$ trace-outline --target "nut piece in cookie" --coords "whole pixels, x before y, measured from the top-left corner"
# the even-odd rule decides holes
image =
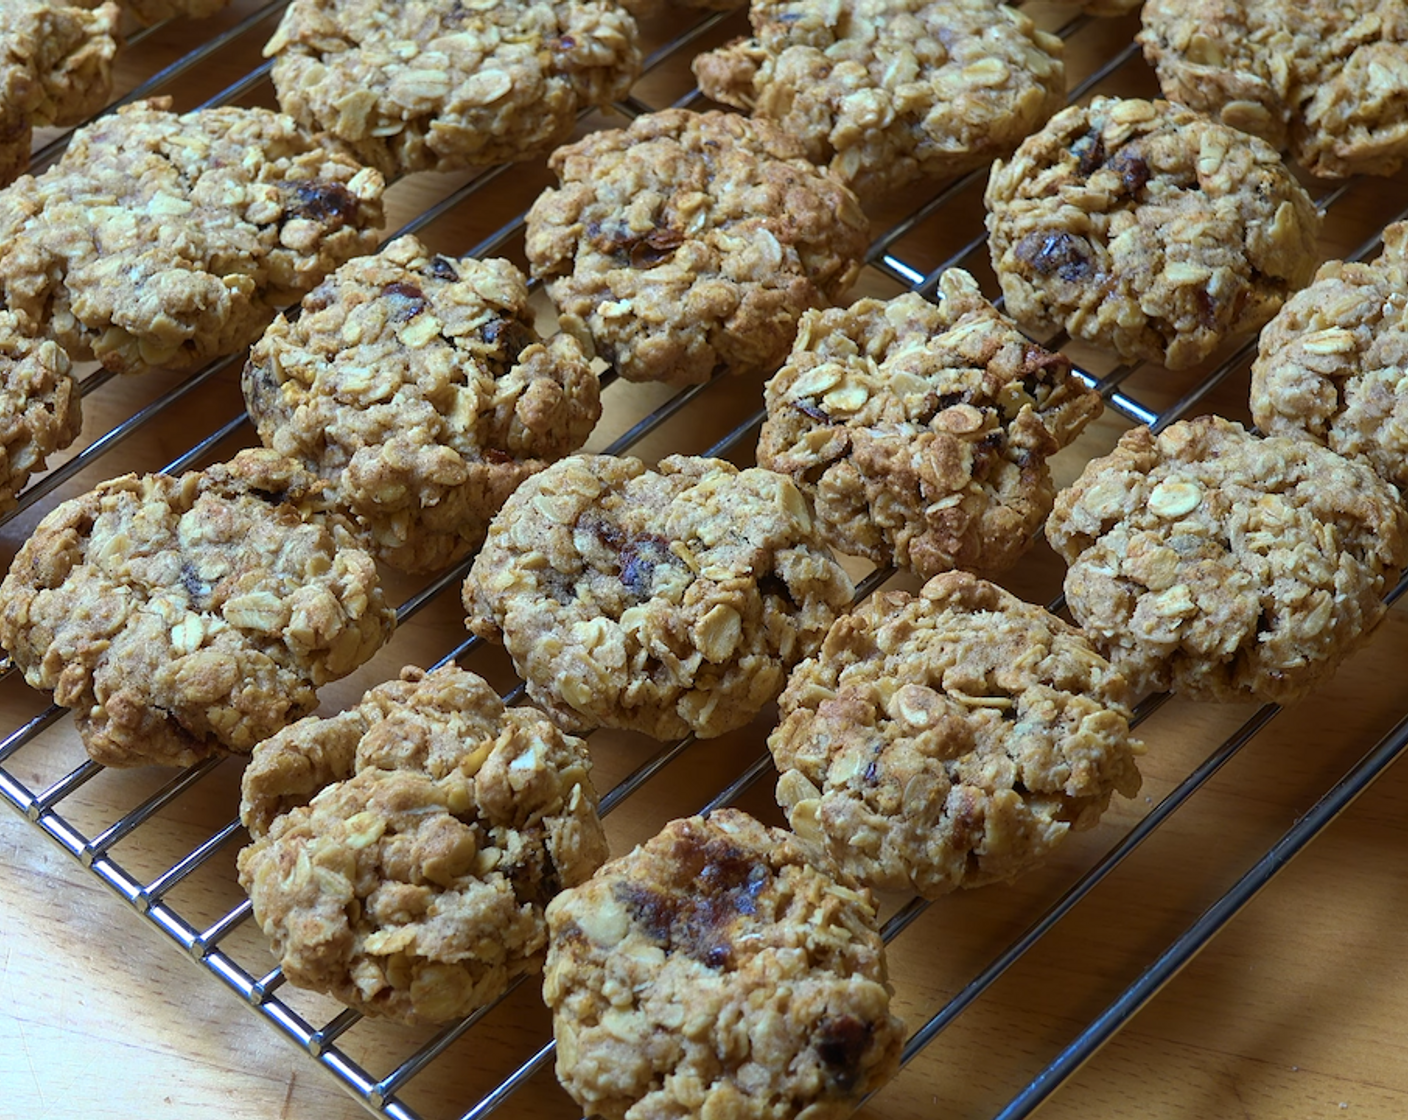
[[[464,1016],[502,994],[515,977],[540,970],[547,938],[543,908],[560,889],[585,882],[608,856],[584,742],[560,732],[543,714],[529,707],[508,708],[481,678],[452,665],[430,672],[412,668],[366,693],[358,707],[326,720],[309,716],[258,745],[244,774],[241,815],[254,841],[238,856],[240,880],[290,982],[331,996],[364,1013],[411,1023],[441,1023]]]
[[[222,751],[242,752],[317,706],[316,688],[357,668],[381,646],[394,628],[395,612],[385,603],[372,558],[361,548],[347,519],[328,510],[320,481],[293,463],[263,449],[241,452],[231,462],[181,476],[128,474],[63,503],[43,519],[15,557],[0,589],[0,641],[32,687],[53,691],[56,704],[71,707],[89,756],[104,765],[186,765]]]
[[[1149,360],[1177,370],[1202,362],[1228,336],[1260,327],[1292,292],[1309,281],[1315,267],[1319,217],[1310,199],[1269,144],[1166,101],[1100,99],[1064,110],[1020,146],[1009,162],[994,165],[985,197],[991,255],[1012,317],[1031,330],[1065,328],[1072,336],[1111,350],[1126,360]]]
[[[358,157],[389,175],[538,158],[569,137],[579,112],[623,97],[641,68],[635,20],[612,0],[509,0],[472,4],[406,0],[389,6],[376,0],[294,0],[263,53],[274,59],[272,77],[281,107],[309,128],[323,130],[346,142]]]
[[[0,192],[0,305],[24,319],[28,333],[54,339],[76,360],[95,358],[111,371],[138,372],[156,366],[190,370],[253,342],[281,304],[295,302],[342,261],[372,248],[381,219],[382,176],[323,146],[286,116],[261,109],[226,107],[175,115],[159,99],[125,107],[76,132],[61,161],[38,177],[25,177]]]
[[[1204,417],[1172,425],[1157,436],[1140,427],[1125,434],[1109,456],[1092,461],[1071,488],[1058,494],[1046,535],[1069,565],[1064,588],[1072,613],[1087,635],[1130,680],[1136,692],[1170,689],[1197,700],[1292,702],[1326,679],[1384,615],[1383,598],[1408,561],[1408,517],[1395,490],[1363,463],[1303,440],[1257,436],[1227,420]]]
[[[528,213],[526,250],[534,276],[544,279],[563,326],[628,380],[699,384],[717,373],[768,373],[785,357],[802,311],[830,304],[855,280],[868,239],[867,222],[853,193],[805,160],[800,143],[773,124],[722,112],[695,113],[681,109],[639,116],[628,129],[599,132],[554,154],[550,162],[562,185],[544,192]]]
[[[582,446],[600,414],[599,383],[576,340],[562,333],[541,341],[534,330],[525,277],[507,260],[452,259],[430,253],[413,237],[401,237],[376,256],[353,259],[304,298],[300,317],[276,319],[253,349],[243,377],[244,396],[263,443],[328,479],[333,497],[369,531],[377,557],[404,571],[441,569],[482,542],[489,520],[523,478]]]
[[[692,65],[703,92],[714,100],[750,111],[755,119],[769,119],[803,142],[808,156],[867,201],[917,179],[952,176],[985,165],[1009,152],[1065,104],[1065,74],[1061,39],[1038,29],[1027,15],[994,0],[754,0],[750,12],[754,36],[697,57]]]
[[[1101,397],[1073,374],[1069,360],[1030,341],[986,300],[969,274],[953,268],[941,276],[938,306],[911,292],[887,302],[864,299],[847,308],[805,314],[791,356],[766,387],[767,418],[759,438],[759,465],[788,475],[812,501],[821,534],[839,551],[912,570],[925,578],[955,567],[991,573],[1009,567],[1027,550],[1051,506],[1055,491],[1046,459],[1073,440],[1102,409]]]
[[[0,310],[0,512],[15,507],[16,498],[32,474],[44,469],[47,456],[70,445],[77,437],[81,427],[81,395],[67,354],[55,342],[24,337],[17,316]]]
[[[1115,791],[1132,798],[1141,784],[1134,757],[1143,749],[1129,736],[1128,684],[1077,630],[1039,608],[966,573],[947,573],[930,580],[916,596],[900,591],[879,593],[833,626],[819,652],[796,668],[780,700],[781,720],[768,742],[779,772],[777,795],[795,832],[824,845],[845,870],[875,888],[912,891],[933,899],[953,890],[1011,879],[1041,861],[1070,831],[1094,826]]]
[[[549,944],[543,995],[553,1014],[558,1079],[586,1114],[613,1120],[640,1117],[728,1117],[732,1120],[842,1120],[897,1071],[904,1025],[891,1011],[884,949],[872,900],[818,848],[783,830],[768,828],[738,810],[724,809],[709,816],[676,820],[634,851],[605,865],[588,883],[560,894],[548,908]]]
[[[574,455],[523,482],[501,509],[464,585],[464,601],[474,633],[504,642],[533,699],[571,732],[603,726],[633,729],[658,738],[714,737],[747,723],[782,690],[787,670],[816,649],[832,621],[853,599],[852,583],[817,535],[804,498],[786,477],[760,468],[740,469],[722,460],[673,455],[651,470],[634,458]]]
[[[1310,439],[1345,456],[1364,456],[1380,475],[1408,494],[1408,223],[1397,223],[1385,229],[1383,254],[1372,263],[1330,262],[1321,267],[1312,285],[1293,296],[1262,331],[1252,374],[1250,402],[1255,423],[1267,434]]]

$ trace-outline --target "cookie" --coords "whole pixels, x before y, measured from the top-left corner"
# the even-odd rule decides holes
[[[1346,456],[1363,455],[1381,476],[1408,494],[1408,317],[1408,223],[1397,223],[1384,230],[1384,252],[1373,263],[1330,262],[1320,268],[1313,283],[1290,299],[1262,332],[1252,374],[1250,402],[1255,423],[1267,434],[1306,438]]]
[[[769,122],[751,121],[736,114],[675,109],[639,116],[628,129],[600,132],[556,152],[549,163],[562,184],[541,194],[528,214],[526,251],[535,277],[544,279],[562,325],[628,380],[699,384],[717,373],[768,373],[785,357],[801,312],[836,300],[858,274],[867,242],[867,223],[852,192],[807,162],[800,143]]]
[[[740,811],[724,809],[707,818],[678,819],[628,855],[608,863],[588,883],[560,894],[548,907],[549,945],[543,996],[553,1012],[558,1078],[585,1114],[615,1120],[651,1117],[728,1117],[732,1120],[842,1120],[898,1069],[904,1025],[890,1010],[891,995],[873,901],[819,849],[780,829],[767,828]]]
[[[401,237],[375,256],[353,259],[306,296],[298,318],[279,316],[252,350],[243,375],[244,396],[264,445],[301,462],[328,481],[335,499],[370,533],[377,556],[394,567],[419,573],[443,568],[483,541],[489,520],[523,478],[582,446],[600,414],[599,382],[575,339],[561,333],[542,341],[534,330],[525,277],[507,260],[453,259],[431,253],[414,237]]]
[[[67,354],[53,341],[25,338],[13,313],[0,312],[0,511],[15,508],[16,498],[32,474],[43,470],[48,456],[74,442],[81,428],[81,397]]]
[[[95,358],[114,372],[137,372],[155,366],[189,370],[253,342],[281,304],[293,303],[343,260],[372,249],[381,217],[382,176],[323,146],[287,117],[267,110],[229,107],[175,115],[159,99],[126,107],[76,132],[61,161],[38,177],[25,177],[0,192],[0,308],[17,313],[30,333],[54,339],[76,360]]]
[[[1408,157],[1408,5],[1402,0],[1316,0],[1290,5],[1269,0],[1148,0],[1143,9],[1143,29],[1138,39],[1150,64],[1155,68],[1164,95],[1285,149],[1313,175],[1338,178],[1354,174],[1392,175]]]
[[[938,306],[911,292],[886,302],[866,298],[846,308],[805,314],[791,356],[765,388],[767,415],[757,447],[759,464],[789,476],[814,504],[817,526],[829,544],[840,551],[929,576],[955,568],[992,572],[1008,568],[1027,550],[1051,506],[1055,491],[1047,461],[1103,409],[1101,397],[1080,380],[1065,357],[1031,342],[986,300],[969,274],[953,268],[941,276]]]
[[[605,726],[633,729],[662,739],[684,736],[713,737],[745,724],[782,689],[787,671],[816,648],[835,616],[851,604],[853,585],[815,533],[805,499],[785,477],[759,468],[741,470],[722,460],[672,455],[652,470],[634,458],[574,455],[523,482],[501,509],[463,587],[470,628],[482,637],[504,642],[531,697],[570,732]]]
[[[1011,316],[1031,331],[1064,328],[1074,337],[1108,349],[1129,361],[1148,360],[1178,370],[1202,362],[1226,337],[1261,326],[1314,272],[1320,219],[1311,201],[1270,145],[1169,102],[1101,98],[1063,111],[1021,145],[1010,161],[995,163],[985,196],[991,255]]]
[[[308,717],[258,745],[244,776],[241,815],[254,841],[238,855],[240,881],[289,981],[333,997],[368,1015],[430,1025],[460,1018],[502,994],[514,978],[540,970],[547,940],[544,907],[560,889],[585,882],[608,856],[585,746],[530,707],[508,708],[482,679],[452,665],[427,673],[415,668],[365,694],[357,708],[328,719]]]
[[[867,201],[919,179],[954,176],[1006,155],[1066,103],[1062,40],[1037,28],[1028,15],[991,0],[756,0],[749,11],[754,35],[697,57],[692,67],[706,96],[776,123],[803,141],[808,159],[823,166]]]
[[[1206,417],[1174,424],[1157,436],[1140,427],[1125,434],[1111,454],[1091,462],[1072,488],[1058,494],[1046,536],[1069,565],[1064,588],[1072,614],[1084,631],[1139,692],[1170,689],[1197,700],[1290,703],[1317,686],[1363,639],[1386,612],[1382,599],[1408,561],[1408,517],[1395,491],[1368,466],[1302,440],[1256,436],[1228,420]]]
[[[641,58],[634,19],[612,0],[520,0],[462,5],[413,0],[389,6],[370,0],[293,0],[263,53],[273,60],[272,77],[280,106],[309,129],[324,130],[346,142],[360,159],[389,175],[429,169],[442,170],[542,157],[569,136],[580,112],[623,98],[640,70]]]
[[[61,504],[45,517],[17,554],[0,589],[0,641],[31,687],[52,691],[56,703],[71,708],[89,756],[108,766],[186,765],[223,751],[241,753],[317,706],[316,687],[349,673],[368,659],[390,635],[396,618],[383,596],[372,559],[342,516],[329,511],[318,480],[291,462],[263,449],[239,453],[231,462],[179,476],[126,475]]]

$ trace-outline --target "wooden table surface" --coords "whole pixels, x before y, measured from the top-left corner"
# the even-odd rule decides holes
[[[1408,838],[1403,821],[1408,769],[1391,769],[1235,919],[1044,1108],[1051,1117],[1399,1118],[1408,1115],[1408,952]],[[19,814],[0,811],[0,1117],[354,1118],[366,1114],[331,1077]],[[929,1046],[861,1114],[868,1117],[990,1117],[1259,858],[1327,789],[1407,713],[1408,615],[1401,605],[1331,683],[1264,729]],[[965,893],[933,904],[890,947],[898,1007],[913,1029],[932,1016],[1256,711],[1250,706],[1197,706],[1174,699],[1143,723],[1145,789],[1016,885]],[[457,1117],[547,1039],[547,1017],[530,982],[408,1084],[401,1099],[426,1118]],[[214,378],[0,531],[3,563],[53,502],[126,470],[156,470],[241,411],[237,382],[229,373]],[[608,819],[613,851],[622,852],[672,818],[693,812],[762,754],[769,713],[745,730],[684,751]],[[236,815],[239,764],[228,760],[113,848],[112,857],[140,881],[149,881]],[[373,663],[326,691],[324,710],[336,710],[404,664],[433,662],[463,639],[462,614],[453,585],[412,618]],[[753,415],[760,403],[759,380],[717,382],[631,449],[643,457],[706,450]],[[508,174],[420,235],[438,251],[464,253],[520,212],[547,177],[539,165]],[[1330,212],[1322,254],[1345,255],[1408,203],[1408,176],[1353,184]],[[937,267],[981,233],[981,183],[920,222],[892,251],[924,272]],[[91,836],[163,786],[170,772],[102,772],[59,804],[64,817]],[[213,922],[241,899],[231,871],[239,835],[168,898],[195,924]],[[169,87],[179,108],[194,107],[255,65],[268,21]],[[106,384],[88,397],[82,446],[180,381],[159,372]],[[247,0],[208,24],[171,24],[129,51],[124,89],[256,7]],[[39,791],[83,761],[66,719],[4,763],[13,776]],[[341,1040],[348,1054],[379,1076],[423,1043],[429,1033],[363,1022]],[[1136,19],[1083,25],[1069,40],[1072,83],[1130,43]],[[607,415],[588,447],[600,450],[671,394],[660,387],[614,385],[607,391]],[[636,736],[593,736],[599,788],[608,790],[658,749]],[[547,1070],[538,1073],[500,1111],[506,1117],[578,1116]],[[1002,582],[1031,601],[1048,602],[1060,588],[1061,566],[1043,544]],[[1137,370],[1122,389],[1151,408],[1169,408],[1205,374]],[[418,175],[390,191],[390,230],[466,179]],[[1110,412],[1057,463],[1061,482],[1110,445],[1130,423]],[[677,55],[642,80],[635,93],[657,107],[689,91],[688,72]],[[1245,361],[1190,412],[1213,410],[1245,420]],[[273,963],[251,921],[220,944],[257,976]],[[4,734],[46,703],[13,679],[0,685]],[[1105,92],[1153,94],[1150,72],[1134,57],[1097,88]],[[277,994],[313,1023],[336,1014],[329,1002],[284,988]],[[742,795],[739,804],[777,824],[769,774]],[[513,681],[503,656],[490,648],[466,661],[505,690]],[[875,210],[877,232],[906,216],[923,192]],[[901,285],[869,268],[856,293],[893,294]],[[699,40],[706,47],[741,31],[736,15]],[[674,26],[666,18],[645,25],[651,44],[667,41]],[[746,463],[755,434],[745,427],[729,454]],[[219,458],[252,439],[247,425],[212,453]],[[1083,367],[1104,373],[1109,359],[1070,348]],[[397,603],[418,587],[412,580],[390,580]],[[964,261],[994,290],[980,254]],[[245,101],[268,103],[268,85],[256,85]],[[1047,7],[1031,7],[1049,27],[1062,23]],[[511,235],[500,251],[518,257],[522,240]],[[886,916],[906,900],[885,899]]]

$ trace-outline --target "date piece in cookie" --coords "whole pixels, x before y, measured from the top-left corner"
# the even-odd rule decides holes
[[[242,380],[249,411],[266,446],[300,461],[327,480],[335,497],[370,532],[378,558],[405,571],[442,569],[483,541],[489,520],[523,478],[582,446],[600,414],[599,383],[576,340],[562,333],[541,341],[533,327],[525,277],[507,260],[449,259],[429,252],[413,237],[401,237],[376,256],[353,259],[304,298],[301,316],[277,318],[253,349]]]
[[[549,943],[543,995],[553,1014],[558,1079],[586,1114],[614,1120],[654,1117],[728,1117],[732,1120],[842,1120],[898,1069],[904,1025],[890,1010],[891,995],[873,901],[821,849],[783,830],[768,828],[738,810],[670,822],[655,838],[603,867],[587,884],[561,893],[548,907]]]
[[[1075,628],[992,584],[959,572],[931,579],[916,596],[900,591],[882,592],[833,625],[819,653],[796,668],[780,700],[781,722],[768,741],[780,775],[776,793],[795,832],[824,845],[845,870],[876,889],[905,890],[933,899],[956,889],[1012,879],[1041,861],[1071,830],[1093,827],[1116,791],[1131,798],[1141,786],[1135,759],[1142,747],[1129,736],[1128,684]]]
[[[992,572],[1009,567],[1027,550],[1051,507],[1055,491],[1046,459],[1071,442],[1102,409],[1101,397],[1074,374],[1067,359],[1030,341],[982,296],[971,276],[955,268],[942,274],[938,306],[911,292],[886,302],[866,298],[847,308],[805,314],[791,356],[766,387],[767,418],[759,438],[758,463],[790,476],[814,504],[818,526],[829,544],[843,552],[910,569],[925,577],[955,568]]]
[[[653,471],[632,457],[573,456],[530,478],[504,503],[464,585],[464,602],[475,634],[504,642],[531,696],[567,730],[579,732],[600,726],[629,728],[663,739],[694,733],[706,739],[743,725],[782,690],[788,669],[815,650],[836,615],[850,606],[852,583],[817,535],[804,497],[786,477],[758,468],[741,470],[720,459],[668,457]]]
[[[246,753],[258,742],[317,706],[316,688],[357,668],[383,644],[394,626],[395,614],[385,603],[373,562],[342,515],[329,512],[320,481],[291,462],[263,449],[240,452],[231,462],[179,476],[129,474],[63,503],[43,519],[16,556],[0,589],[0,641],[32,687],[53,691],[55,702],[71,708],[90,757],[107,766],[186,765],[222,751]]]
[[[323,130],[348,143],[359,158],[387,174],[456,168],[541,157],[568,137],[580,112],[622,98],[636,77],[641,63],[634,19],[612,0],[507,0],[466,5],[414,0],[387,5],[375,0],[294,0],[263,53],[274,59],[272,77],[281,107],[309,128]]]
[[[1320,219],[1310,199],[1269,144],[1168,102],[1098,98],[1089,105],[1065,109],[1020,146],[1009,162],[994,165],[986,194],[992,260],[1012,316],[1030,330],[1065,328],[1072,336],[1112,350],[1126,360],[1149,360],[1177,370],[1202,362],[1227,336],[1259,327],[1314,273]]]
[[[241,814],[254,842],[238,856],[240,881],[288,979],[367,1014],[412,1023],[443,1023],[463,1016],[501,995],[516,976],[540,971],[547,940],[544,907],[560,889],[585,882],[608,856],[585,746],[531,707],[507,708],[481,678],[452,665],[427,673],[414,668],[367,692],[357,707],[332,718],[307,717],[258,745],[244,776]]]
[[[1393,175],[1408,158],[1408,4],[1401,0],[1313,0],[1291,4],[1276,0],[1150,0],[1143,6],[1143,31],[1138,37],[1148,61],[1156,69],[1164,95],[1289,151],[1313,175],[1338,178],[1358,173]]]
[[[1291,298],[1260,334],[1258,356],[1253,366],[1250,400],[1254,421],[1267,434],[1307,438],[1347,456],[1364,455],[1380,475],[1408,494],[1408,223],[1397,223],[1384,230],[1384,253],[1372,263],[1330,262],[1322,266],[1312,284]]]
[[[550,161],[562,184],[541,194],[527,217],[527,252],[534,276],[544,279],[563,326],[629,380],[697,384],[720,372],[769,372],[785,357],[802,311],[829,304],[853,282],[867,244],[867,222],[852,192],[806,161],[800,143],[773,124],[722,112],[695,113],[681,109],[642,115],[628,129],[600,132],[555,153]]]
[[[1064,588],[1072,613],[1087,635],[1130,680],[1137,693],[1168,688],[1196,700],[1292,702],[1326,679],[1384,615],[1383,597],[1408,561],[1408,517],[1395,491],[1366,464],[1302,440],[1255,436],[1229,420],[1207,417],[1176,423],[1157,436],[1140,427],[1125,434],[1111,454],[1091,462],[1073,487],[1058,494],[1046,535],[1069,566]]]
[[[188,370],[253,342],[281,304],[293,303],[345,259],[372,250],[381,217],[382,176],[330,150],[283,115],[260,109],[228,107],[175,115],[159,100],[131,105],[77,132],[59,163],[39,176],[23,178],[0,192],[0,307],[19,314],[29,333],[55,339],[76,360],[95,358],[111,371],[139,372],[155,365]]]
[[[81,395],[67,355],[54,341],[26,338],[15,315],[0,310],[0,512],[15,507],[17,495],[33,473],[43,470],[48,456],[74,442],[81,428]]]
[[[918,179],[957,175],[1006,155],[1065,104],[1065,74],[1061,39],[1039,30],[1028,16],[994,0],[754,0],[750,12],[754,36],[697,57],[692,66],[705,95],[774,122],[804,142],[807,156],[868,200]]]

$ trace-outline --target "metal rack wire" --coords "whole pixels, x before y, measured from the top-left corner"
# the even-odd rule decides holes
[[[420,1120],[422,1114],[404,1100],[405,1090],[455,1044],[492,1014],[498,1002],[438,1032],[388,1069],[373,1072],[340,1043],[362,1018],[351,1010],[315,1018],[285,998],[283,974],[276,968],[261,972],[228,944],[252,914],[248,901],[237,902],[213,919],[197,919],[171,900],[185,880],[212,863],[230,862],[243,835],[238,819],[228,819],[152,877],[131,872],[113,851],[120,843],[140,843],[143,828],[195,787],[236,763],[213,758],[171,777],[118,819],[94,831],[72,823],[64,805],[103,770],[87,761],[33,789],[10,763],[24,750],[43,750],[46,737],[66,713],[51,704],[0,740],[0,796],[264,1018],[300,1047],[372,1113],[397,1120]],[[1302,848],[1408,747],[1407,715],[1238,881],[1027,1084],[1019,1088],[998,1115],[1004,1120],[1028,1116],[1145,1003]],[[910,1036],[902,1060],[910,1063],[1252,740],[1275,721],[1279,709],[1269,705],[1253,713],[1028,926]],[[941,270],[954,264],[978,270],[983,238],[971,238],[936,261],[918,260],[911,250],[924,226],[982,186],[980,172],[955,181],[893,221],[871,247],[867,259],[872,275],[894,287],[933,295]],[[131,436],[236,367],[240,356],[212,363],[115,425],[28,489],[1,525],[43,504]],[[1122,388],[1136,370],[1126,365],[1084,375],[1128,423],[1162,427],[1191,411],[1227,377],[1246,369],[1253,351],[1250,342],[1228,355],[1163,407],[1144,402]],[[258,9],[155,74],[115,104],[152,94],[237,40],[263,28],[265,35],[287,0]],[[464,1104],[459,1120],[477,1120],[496,1111],[553,1058],[552,1042],[540,1041],[495,1086]],[[708,384],[692,387],[649,407],[602,451],[627,452],[717,387]],[[692,738],[661,746],[603,795],[602,811],[609,814],[693,748]],[[396,234],[420,230],[479,196],[503,171],[495,169],[472,178],[417,214]],[[674,27],[647,61],[648,70],[678,60],[701,38],[719,30],[724,16],[714,15]],[[1116,80],[1138,61],[1133,45],[1114,51],[1082,75],[1070,94],[1075,100]],[[745,406],[731,429],[709,448],[689,448],[697,453],[747,456],[762,413]],[[240,430],[246,418],[237,414],[162,468],[173,473],[200,464]],[[770,769],[766,753],[729,775],[700,811],[732,803]],[[397,613],[406,622],[462,579],[467,562],[406,596]],[[522,213],[510,215],[468,255],[488,255],[512,244],[521,232]],[[892,913],[883,930],[887,942],[901,937],[927,907],[917,899]],[[230,102],[260,89],[268,67],[255,66],[212,100]],[[655,107],[637,94],[614,109],[626,118]],[[1059,29],[1068,41],[1089,33],[1093,21],[1080,17]],[[471,638],[445,653],[442,660],[471,658],[481,644]],[[1160,709],[1167,697],[1151,697],[1135,713],[1140,723]],[[1316,204],[1328,212],[1351,187],[1345,186],[1321,195]],[[97,394],[111,378],[96,372],[83,382],[84,395]],[[39,167],[59,156],[62,137],[35,153]],[[860,583],[861,595],[884,583],[890,573],[879,570]],[[1378,244],[1375,235],[1353,254],[1368,257]]]

